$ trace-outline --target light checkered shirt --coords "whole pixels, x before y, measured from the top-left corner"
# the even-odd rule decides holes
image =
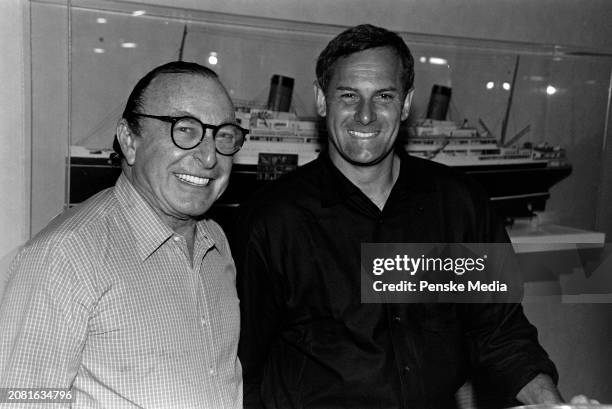
[[[89,200],[69,216],[53,222],[23,249],[12,264],[6,289],[0,305],[0,387],[29,387],[72,388],[75,401],[72,407],[213,408],[242,408],[242,386],[241,367],[236,355],[239,332],[239,303],[235,288],[235,269],[225,236],[216,222],[198,222],[192,269],[185,240],[163,224],[123,174],[114,188],[107,189]]]

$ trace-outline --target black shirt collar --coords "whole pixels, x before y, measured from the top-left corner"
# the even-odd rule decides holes
[[[321,190],[322,206],[327,207],[332,206],[343,202],[353,195],[361,195],[363,194],[332,162],[327,152],[322,152],[316,160],[320,171],[319,178]],[[395,150],[400,158],[400,173],[391,193],[390,197],[399,199],[409,195],[433,191],[433,186],[428,182],[429,176],[422,165],[424,160],[411,157],[402,150]]]

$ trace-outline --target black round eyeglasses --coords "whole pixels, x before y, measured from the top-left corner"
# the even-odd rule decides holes
[[[198,146],[204,138],[207,129],[211,128],[216,151],[220,154],[226,156],[232,156],[240,150],[249,131],[233,123],[224,123],[217,125],[205,124],[196,118],[189,116],[174,117],[172,116],[160,116],[141,113],[130,113],[135,116],[150,118],[166,122],[171,123],[171,138],[174,144],[179,148],[185,150],[189,150]]]

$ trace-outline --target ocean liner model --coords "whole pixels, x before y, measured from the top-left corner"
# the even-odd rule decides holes
[[[480,135],[476,129],[448,121],[421,120],[415,124],[401,130],[397,143],[411,155],[435,161],[452,167],[473,177],[482,185],[501,214],[508,218],[530,216],[535,211],[544,210],[545,202],[550,197],[549,189],[571,173],[571,167],[566,160],[564,150],[545,145],[516,147],[500,146],[492,135]],[[293,113],[271,111],[263,109],[241,109],[235,114],[239,123],[251,130],[243,147],[234,157],[234,167],[232,181],[218,204],[232,207],[244,201],[254,190],[285,173],[313,160],[327,147],[327,137],[324,127],[318,119],[299,118]],[[90,151],[82,147],[74,146],[71,155],[71,203],[78,203],[94,193],[113,184],[120,171],[118,164],[109,160],[109,150]]]
[[[424,119],[401,129],[398,145],[411,155],[435,161],[454,168],[471,176],[480,182],[501,214],[509,218],[529,216],[538,210],[544,210],[545,202],[550,197],[549,189],[571,173],[571,167],[567,161],[564,149],[543,144],[535,145],[528,143],[518,146],[500,145],[495,137],[487,132],[480,134],[476,128],[445,121]],[[230,187],[229,197],[233,200],[238,199],[234,192],[247,186],[254,188],[261,182],[273,179],[284,173],[315,159],[322,150],[326,149],[327,135],[317,119],[299,119],[294,113],[255,110],[237,112],[237,119],[251,131],[243,148],[235,157],[235,175],[233,181],[242,180]],[[287,166],[287,157],[294,157],[293,166]],[[281,158],[275,166],[270,157]],[[261,175],[272,170],[272,175]]]

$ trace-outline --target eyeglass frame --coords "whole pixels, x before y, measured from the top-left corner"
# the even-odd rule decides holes
[[[206,129],[211,129],[213,133],[213,142],[215,142],[215,151],[219,154],[225,156],[234,156],[242,147],[246,138],[246,136],[250,131],[247,129],[241,127],[235,123],[231,122],[225,122],[219,125],[207,124],[192,116],[187,115],[175,117],[173,116],[163,116],[153,115],[136,112],[131,112],[130,115],[155,119],[172,124],[171,125],[170,134],[173,144],[180,149],[185,150],[190,150],[195,148],[201,144],[206,134]],[[191,119],[197,121],[202,127],[203,132],[200,141],[191,148],[185,148],[177,144],[174,138],[174,127],[176,123],[183,119]],[[227,125],[231,125],[239,129],[242,133],[243,139],[242,143],[235,152],[229,154],[220,152],[216,145],[216,137],[218,130]]]

